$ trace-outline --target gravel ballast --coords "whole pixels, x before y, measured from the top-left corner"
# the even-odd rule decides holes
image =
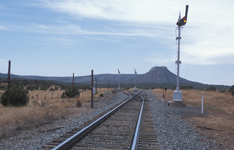
[[[151,101],[150,102],[151,110],[153,114],[153,119],[154,121],[157,134],[158,141],[159,143],[160,149],[176,149],[180,150],[197,149],[203,150],[201,149],[211,149],[210,140],[211,139],[207,139],[199,134],[190,124],[186,122],[178,116],[178,113],[181,113],[181,109],[185,109],[187,108],[177,107],[171,107],[167,106],[167,103],[163,102],[160,100],[153,94],[149,91],[147,91],[147,99]],[[208,141],[210,142],[205,142]]]

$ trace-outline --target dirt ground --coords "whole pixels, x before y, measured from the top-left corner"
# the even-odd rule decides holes
[[[230,149],[228,150],[234,149],[234,115],[223,112],[217,111],[208,110],[206,114],[202,115],[199,113],[200,114],[195,114],[192,117],[180,115],[182,119],[192,124],[192,125],[200,134],[209,139],[212,139],[212,144],[214,149]]]

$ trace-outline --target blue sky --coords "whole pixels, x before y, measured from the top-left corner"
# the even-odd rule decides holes
[[[139,74],[145,73],[155,66],[166,66],[171,72],[176,73],[175,64],[177,49],[176,40],[177,32],[176,27],[179,11],[184,15],[185,5],[189,5],[188,20],[187,24],[182,28],[181,52],[181,56],[180,76],[189,80],[205,83],[212,84],[234,85],[234,20],[232,19],[234,14],[234,1],[230,0],[208,0],[204,1],[192,0],[179,0],[175,1],[167,0],[162,1],[156,0],[143,1],[137,0],[41,0],[11,0],[5,1],[1,0],[0,6],[0,73],[7,73],[8,60],[11,60],[12,64],[11,70],[13,74],[24,75],[57,76],[72,76],[73,72],[76,76],[89,75],[94,68],[94,74],[109,73],[117,73],[118,68],[124,74],[134,73],[135,68]]]

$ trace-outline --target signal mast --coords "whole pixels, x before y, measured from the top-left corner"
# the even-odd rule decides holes
[[[189,5],[186,5],[185,15],[182,19],[181,16],[180,12],[179,14],[179,18],[177,23],[176,23],[178,27],[178,37],[175,39],[178,40],[178,50],[177,61],[174,62],[177,64],[177,85],[176,89],[173,93],[173,103],[172,101],[171,105],[180,106],[185,106],[187,105],[183,104],[182,95],[182,93],[179,88],[179,65],[181,64],[180,57],[180,45],[181,35],[180,37],[181,31],[181,27],[185,25],[187,22],[187,18]]]
[[[136,81],[137,73],[136,69],[134,70],[135,74],[135,91],[137,91],[136,86]]]

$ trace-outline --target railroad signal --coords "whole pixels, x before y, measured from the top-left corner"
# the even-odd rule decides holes
[[[178,50],[177,61],[174,62],[177,64],[177,85],[176,89],[173,93],[173,106],[176,102],[179,106],[183,107],[187,105],[183,104],[182,95],[182,93],[179,88],[179,65],[181,64],[180,57],[180,46],[181,34],[180,36],[181,32],[181,26],[185,25],[187,22],[188,9],[189,5],[186,5],[185,15],[182,19],[180,13],[179,14],[179,18],[177,23],[178,27],[178,37],[175,39],[178,40]],[[166,94],[166,90],[165,88],[165,92]]]
[[[186,24],[187,22],[188,9],[189,5],[186,5],[185,16],[182,18],[179,17],[177,24],[178,26],[182,26]]]
[[[177,24],[179,26],[185,25],[187,21],[185,17],[184,17],[178,21]]]

